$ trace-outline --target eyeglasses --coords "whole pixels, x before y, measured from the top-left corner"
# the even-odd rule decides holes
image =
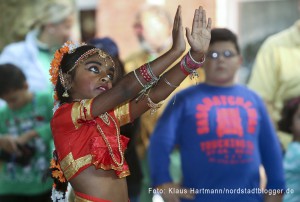
[[[231,52],[233,51],[227,50],[226,50],[222,52],[214,51],[212,51],[207,53],[207,57],[208,57],[214,60],[218,59],[222,54],[225,58],[230,58],[235,56],[238,54]]]

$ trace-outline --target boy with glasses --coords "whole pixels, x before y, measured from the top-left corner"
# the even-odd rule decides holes
[[[259,96],[247,88],[235,83],[235,75],[242,63],[236,35],[227,29],[212,29],[211,34],[211,40],[204,65],[205,77],[205,82],[182,91],[176,95],[176,102],[170,102],[157,124],[150,140],[149,154],[151,177],[154,186],[149,191],[159,192],[165,201],[193,201],[201,202],[212,201],[232,202],[232,201],[255,202],[270,201],[274,202],[281,201],[285,188],[281,149],[274,128],[263,103]],[[174,184],[171,179],[169,171],[169,155],[175,147],[179,148],[181,155],[183,179],[180,185]],[[268,180],[265,190],[260,189],[260,177],[259,168],[261,164],[265,167]]]

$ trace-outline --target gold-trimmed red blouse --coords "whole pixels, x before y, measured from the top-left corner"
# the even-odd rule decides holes
[[[92,117],[91,108],[93,99],[88,100],[83,100],[79,102],[68,103],[61,106],[57,109],[51,121],[51,126],[55,147],[59,162],[65,177],[69,180],[76,176],[85,169],[93,164],[98,169],[110,170],[111,169],[115,170],[117,176],[121,178],[129,175],[130,174],[128,166],[125,160],[122,166],[116,164],[109,153],[109,149],[97,127],[97,126],[101,128],[112,149],[114,156],[116,162],[121,162],[122,156],[127,146],[129,139],[121,134],[120,137],[120,147],[122,151],[120,154],[119,149],[119,145],[117,139],[117,133],[116,124],[118,128],[127,123],[131,122],[129,111],[129,103],[126,103],[112,110],[108,111],[108,120],[105,121],[99,117]]]

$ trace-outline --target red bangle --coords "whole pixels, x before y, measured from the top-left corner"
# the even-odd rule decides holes
[[[180,68],[183,73],[187,76],[191,73],[187,72],[184,66],[184,64],[185,60],[184,62],[185,58],[184,56],[181,60],[180,64]]]
[[[142,65],[139,69],[140,73],[145,80],[146,82],[150,82],[152,79],[148,72],[146,68],[146,64]]]
[[[186,60],[186,66],[187,64],[188,68],[195,69],[200,68],[203,64],[205,61],[205,55],[203,55],[203,58],[202,56],[201,61],[196,63],[196,61],[191,57],[190,52],[188,52],[190,53],[185,56]]]

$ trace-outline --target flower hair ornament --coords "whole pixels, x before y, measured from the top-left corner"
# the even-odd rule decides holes
[[[52,189],[52,193],[51,197],[52,201],[57,202],[66,202],[68,201],[66,195],[67,190],[68,186],[68,182],[64,175],[59,163],[58,162],[57,154],[55,150],[53,153],[53,157],[50,163],[50,167],[49,168],[51,172],[51,177],[54,181]]]
[[[62,47],[55,52],[54,57],[50,65],[51,67],[49,71],[51,77],[50,79],[51,83],[55,86],[57,83],[58,76],[60,79],[62,84],[65,89],[64,95],[67,97],[68,97],[68,95],[66,87],[63,85],[65,84],[64,80],[60,66],[61,66],[61,62],[63,58],[63,57],[66,53],[70,54],[74,52],[75,52],[76,49],[81,46],[86,45],[85,43],[78,43],[70,41],[65,42]],[[57,100],[58,100],[58,98],[55,90],[54,95],[54,99]]]

